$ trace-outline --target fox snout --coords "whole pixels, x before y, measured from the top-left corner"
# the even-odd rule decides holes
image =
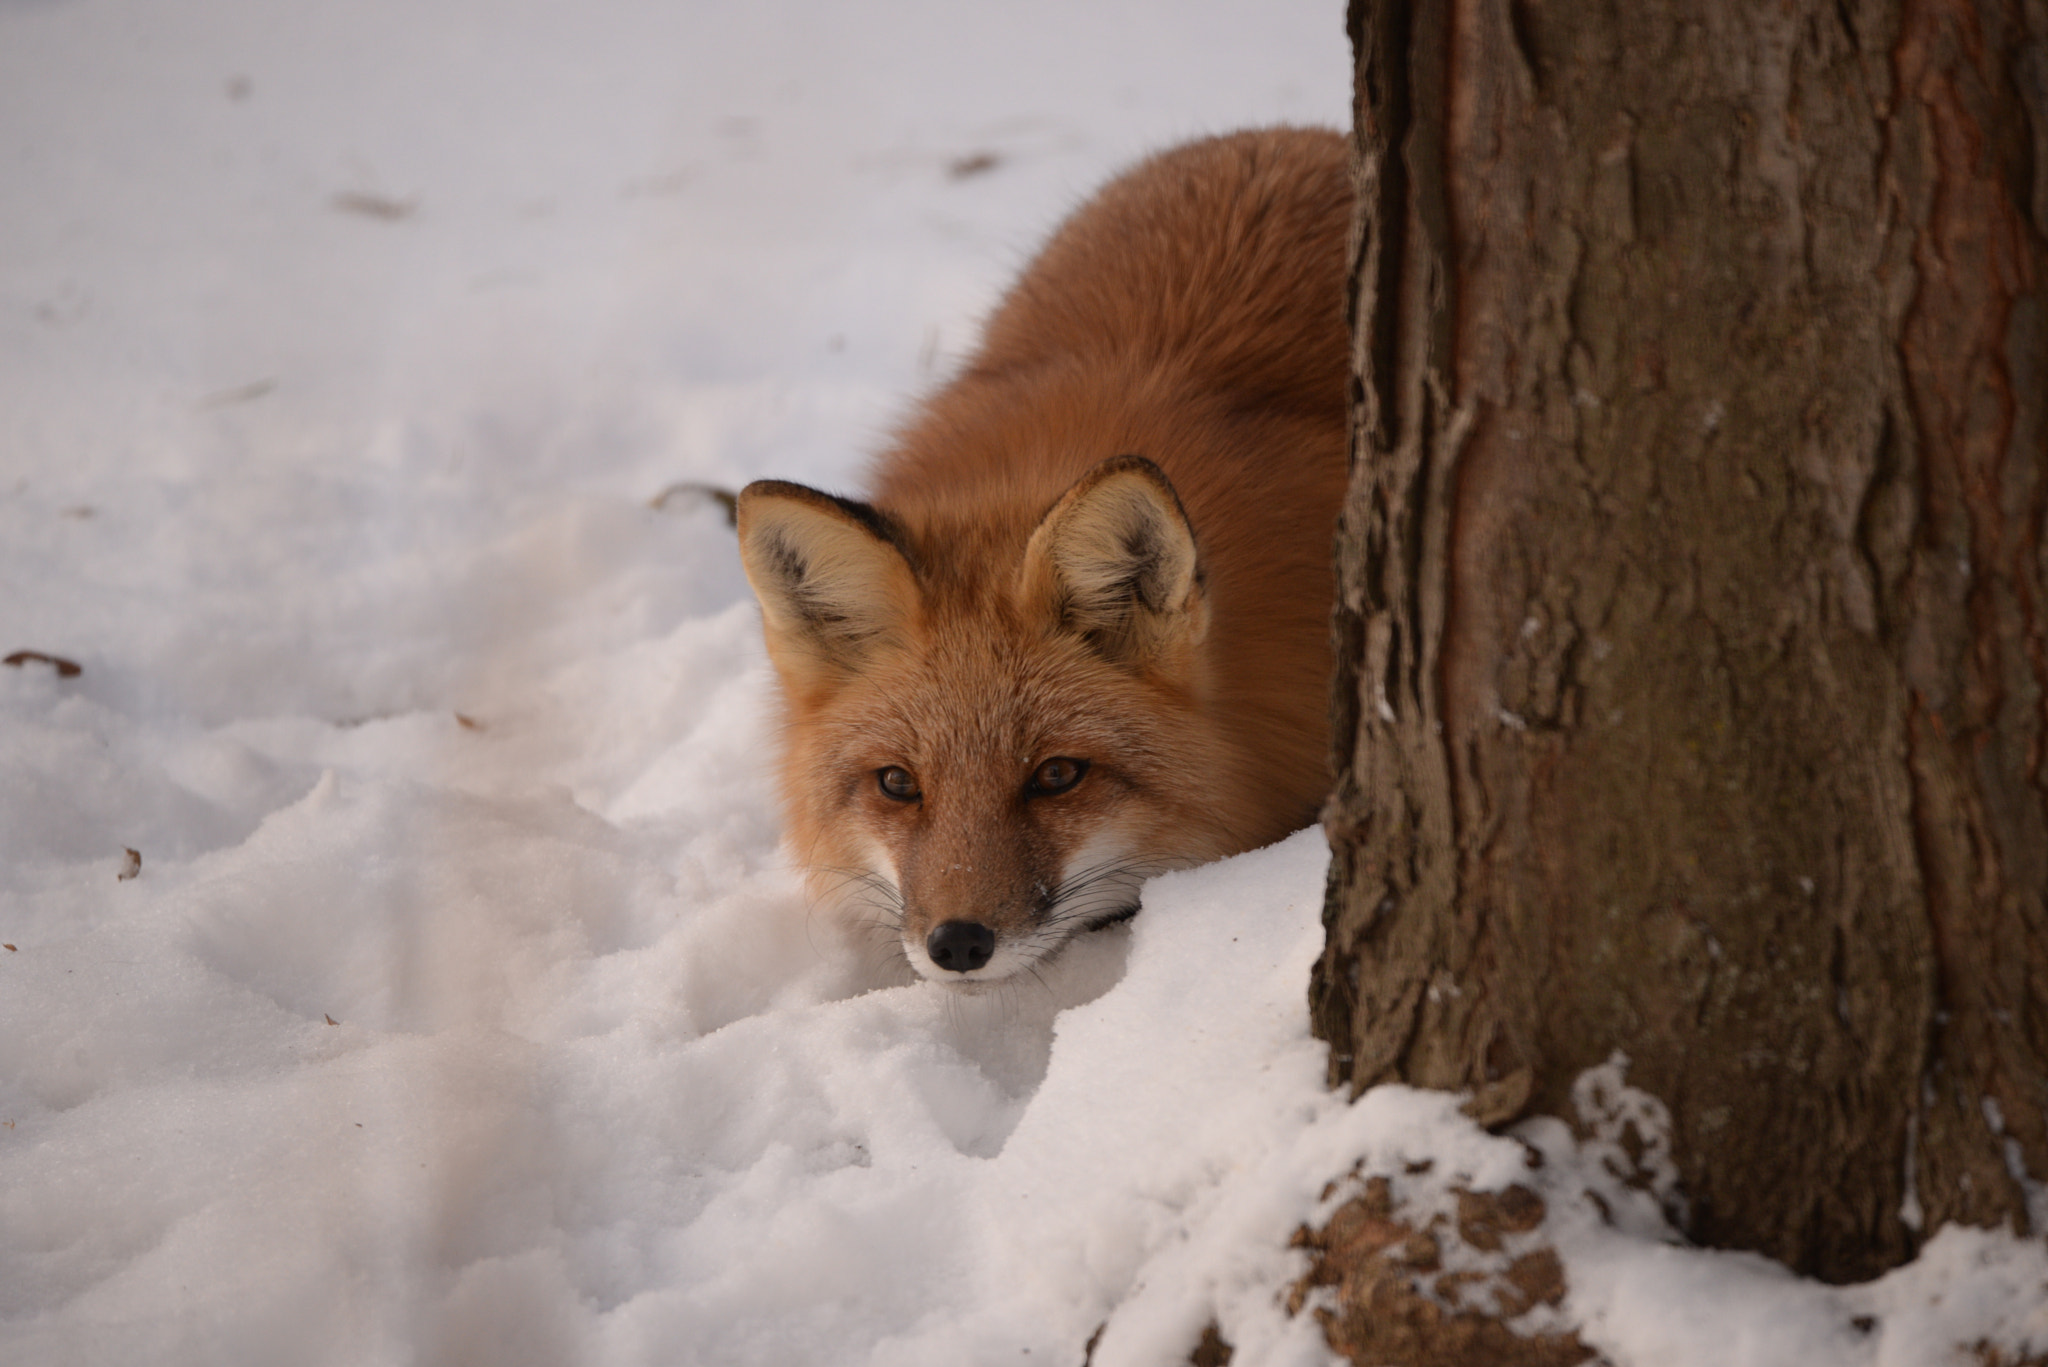
[[[943,981],[977,975],[984,979],[999,977],[1033,936],[1038,908],[1017,904],[1018,898],[1004,895],[999,887],[989,887],[974,869],[956,864],[938,873],[907,880],[904,890],[903,940],[906,956],[921,975]],[[999,949],[1005,949],[1005,963],[990,971]],[[1012,879],[1023,873],[1014,869]]]
[[[903,947],[906,957],[921,976],[959,988],[1002,980],[1052,960],[1075,936],[1127,919],[1135,913],[1143,869],[1126,859],[1104,858],[1100,848],[1076,857],[1070,870],[1032,870],[1028,851],[998,853],[970,868],[959,860],[923,876],[909,869],[901,890]]]
[[[992,980],[1017,971],[1036,935],[1044,907],[1018,891],[1044,881],[1034,876],[1027,851],[1001,850],[1002,841],[973,840],[972,830],[963,833],[982,850],[971,861],[950,850],[914,851],[904,863],[902,886],[902,935],[905,955],[920,975],[942,981]]]
[[[902,941],[906,958],[921,976],[943,982],[990,981],[1018,972],[1056,948],[1063,936],[1052,914],[1057,873],[1045,867],[1045,853],[992,820],[998,813],[961,810],[969,803],[950,803],[937,795],[899,854]]]

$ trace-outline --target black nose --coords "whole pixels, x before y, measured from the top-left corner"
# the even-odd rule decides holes
[[[995,945],[995,935],[989,928],[979,923],[955,920],[942,923],[929,933],[926,944],[928,954],[937,966],[950,971],[966,973],[984,966],[992,956]]]

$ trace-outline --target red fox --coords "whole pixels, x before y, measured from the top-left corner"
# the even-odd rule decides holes
[[[757,596],[785,707],[782,793],[790,842],[817,895],[876,913],[921,976],[968,990],[1038,969],[1081,934],[1133,916],[1144,878],[1266,844],[1313,821],[1327,787],[1333,533],[1347,475],[1345,269],[1352,194],[1346,141],[1334,132],[1275,128],[1203,140],[1162,153],[1116,179],[1068,219],[999,304],[962,372],[921,406],[876,463],[864,503],[769,479],[745,487],[736,510],[744,566]]]

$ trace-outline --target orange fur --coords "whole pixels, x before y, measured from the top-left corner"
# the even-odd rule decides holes
[[[1346,145],[1335,132],[1276,129],[1205,140],[1158,155],[1111,183],[1060,228],[989,319],[981,348],[956,379],[928,400],[876,463],[867,505],[772,481],[749,486],[739,501],[742,546],[787,704],[783,786],[790,841],[821,893],[850,891],[896,932],[917,971],[959,986],[999,979],[1051,958],[1073,934],[1129,913],[1143,876],[1263,845],[1311,821],[1326,788],[1332,530],[1346,475],[1346,336],[1342,298],[1351,193]],[[1049,759],[1085,761],[1080,780],[1055,793],[1032,783]],[[892,798],[878,776],[896,769],[916,793]]]

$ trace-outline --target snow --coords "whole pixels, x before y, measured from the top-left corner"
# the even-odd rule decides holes
[[[59,1363],[927,1364],[1077,1361],[1093,1333],[1101,1365],[1179,1361],[1212,1319],[1248,1365],[1325,1362],[1314,1321],[1282,1313],[1304,1258],[1286,1242],[1344,1172],[1389,1174],[1414,1212],[1450,1210],[1454,1187],[1525,1182],[1545,1196],[1572,1290],[1556,1313],[1617,1363],[1926,1364],[1975,1339],[2048,1352],[2048,1256],[1999,1232],[1942,1231],[1915,1264],[1865,1288],[1822,1288],[1755,1258],[1679,1247],[1654,1200],[1607,1173],[1597,1120],[1580,1147],[1555,1123],[1490,1137],[1460,1119],[1454,1098],[1384,1087],[1350,1107],[1326,1094],[1303,1003],[1327,858],[1317,835],[1151,883],[1135,923],[1091,938],[1047,984],[975,1000],[890,983],[882,951],[813,914],[777,849],[768,686],[755,617],[720,510],[692,488],[772,474],[847,488],[905,398],[942,375],[1011,271],[1093,183],[1148,148],[1251,122],[1345,120],[1350,72],[1339,6],[1196,3],[706,3],[378,0],[282,6],[251,0],[0,0],[0,652],[31,648],[83,666],[0,669],[0,1362]],[[1623,1114],[1655,1115],[1615,1063],[1597,1082]]]

